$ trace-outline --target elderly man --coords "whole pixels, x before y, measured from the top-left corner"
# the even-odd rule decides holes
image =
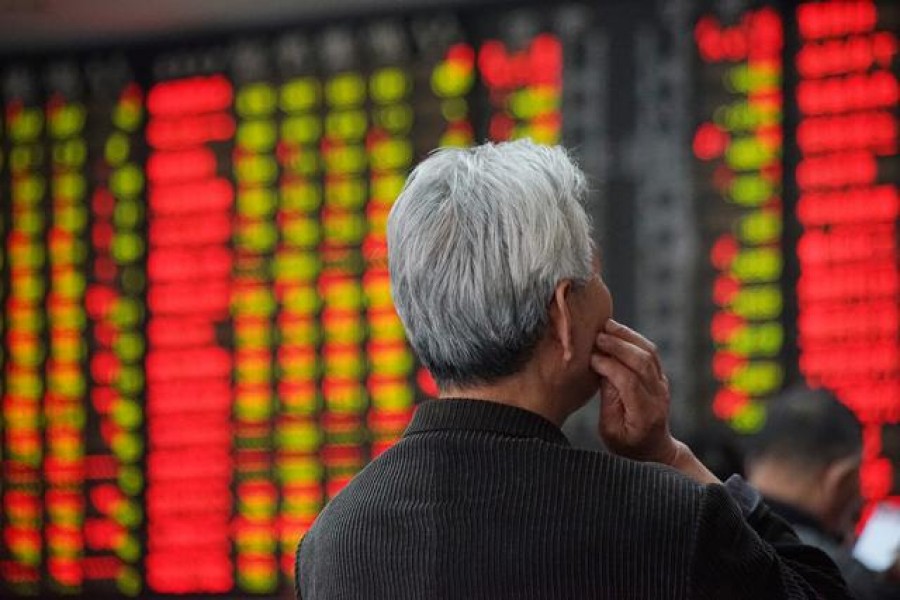
[[[846,591],[834,565],[823,554],[800,543],[789,526],[771,514],[751,487],[738,478],[723,486],[668,429],[668,385],[654,345],[612,318],[612,301],[593,256],[589,221],[583,207],[586,180],[563,149],[518,142],[435,152],[413,171],[391,213],[387,227],[393,298],[413,348],[439,384],[440,399],[421,404],[403,438],[363,470],[321,513],[297,549],[297,593],[304,600],[348,598],[411,599],[515,599],[846,598]],[[572,449],[558,427],[600,389],[602,400],[600,433],[612,454]]]

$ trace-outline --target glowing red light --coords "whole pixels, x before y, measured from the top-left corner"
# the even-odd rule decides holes
[[[734,236],[729,234],[724,234],[717,239],[710,251],[710,260],[714,267],[720,271],[725,271],[729,269],[733,260],[738,254],[740,250],[740,246]]]
[[[739,316],[729,312],[719,312],[714,315],[711,324],[711,336],[713,340],[719,343],[725,343],[736,333],[746,326],[746,320]]]
[[[154,120],[149,123],[146,131],[147,141],[152,148],[160,150],[177,150],[209,142],[219,142],[232,140],[235,130],[234,118],[229,115],[220,113],[210,113],[196,116],[182,117],[165,120]]]
[[[535,84],[542,84],[556,86],[561,85],[563,58],[563,51],[561,42],[555,35],[544,33],[533,38],[529,51],[529,73],[531,82]]]
[[[883,458],[870,461],[862,465],[860,475],[861,491],[864,498],[881,498],[887,496],[890,492],[893,482],[893,470],[891,462]]]
[[[699,127],[695,133],[693,143],[693,149],[695,156],[703,160],[711,160],[722,156],[729,142],[729,135],[713,123],[704,123]]]
[[[897,118],[888,112],[880,111],[878,112],[854,113],[837,116],[815,117],[802,120],[797,130],[797,140],[802,151],[807,154],[857,149],[874,151],[879,154],[891,155],[897,151]]]
[[[797,18],[801,36],[806,39],[817,39],[840,36],[869,31],[874,27],[877,19],[876,6],[869,0],[860,0],[856,1],[811,3],[804,3],[797,8]]]
[[[873,155],[867,152],[845,152],[834,153],[819,157],[815,156],[802,159],[796,170],[796,176],[797,182],[801,189],[822,188],[834,188],[848,186],[860,186],[873,184],[877,175],[877,164]]]
[[[451,46],[446,53],[446,60],[464,69],[469,70],[474,67],[475,57],[475,51],[470,45],[462,43],[458,43]]]
[[[809,115],[840,113],[855,110],[893,109],[898,101],[898,88],[897,79],[890,72],[877,71],[870,74],[856,74],[843,77],[835,77],[818,80],[801,80],[796,89],[797,102],[802,113]]]
[[[229,209],[232,205],[234,192],[232,187],[228,181],[223,179],[206,179],[188,183],[168,185],[150,186],[149,203],[152,210],[159,215],[169,215],[221,211]]]
[[[750,12],[747,17],[749,21],[748,32],[749,39],[748,43],[749,47],[748,51],[749,57],[753,60],[770,57],[779,59],[783,44],[783,29],[780,15],[772,7],[764,7],[754,12]]]
[[[739,281],[732,276],[726,274],[722,274],[716,277],[713,286],[713,298],[715,303],[720,306],[725,306],[732,302],[741,289],[741,285]]]
[[[187,281],[202,279],[230,277],[232,266],[232,256],[229,250],[221,246],[207,246],[196,248],[159,248],[150,254],[147,267],[148,277],[153,281],[164,282]]]
[[[195,77],[157,84],[150,89],[147,99],[147,106],[150,113],[153,117],[158,117],[227,110],[230,106],[232,101],[232,86],[229,80],[220,74],[206,77]]]
[[[828,225],[832,223],[849,223],[890,221],[900,216],[900,201],[898,197],[897,188],[893,185],[888,184],[872,187],[864,187],[831,192],[810,192],[801,194],[797,207],[797,215],[801,223],[807,227]]]
[[[512,135],[515,128],[515,121],[508,115],[502,113],[498,113],[492,116],[489,126],[489,135],[491,139],[498,140],[508,140]]]
[[[165,152],[154,152],[148,159],[146,169],[147,175],[149,180],[156,183],[168,183],[214,176],[216,171],[216,160],[211,150],[201,147],[195,147],[188,149]]]
[[[416,379],[419,389],[428,396],[435,398],[439,396],[439,389],[435,381],[428,370],[424,368],[420,368],[417,373]]]

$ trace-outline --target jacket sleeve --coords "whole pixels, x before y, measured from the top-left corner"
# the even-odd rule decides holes
[[[741,510],[722,485],[713,484],[703,488],[698,522],[695,529],[690,578],[691,598],[712,600],[722,598],[747,599],[818,599],[835,600],[852,599],[834,563],[821,551],[802,543],[787,523],[772,513],[764,503],[758,502],[745,519]]]

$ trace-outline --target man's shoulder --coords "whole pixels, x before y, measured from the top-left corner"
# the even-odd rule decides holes
[[[605,452],[582,449],[532,438],[509,440],[505,448],[493,447],[490,455],[476,445],[467,449],[465,440],[452,447],[433,444],[427,440],[406,438],[370,463],[347,488],[348,495],[355,495],[363,491],[370,499],[373,488],[382,488],[398,475],[410,486],[428,485],[428,494],[435,492],[434,482],[441,484],[449,479],[456,483],[447,493],[454,494],[467,487],[466,493],[477,497],[479,493],[494,494],[501,488],[534,497],[536,502],[545,497],[553,504],[571,502],[587,513],[602,511],[613,505],[635,506],[666,505],[674,511],[699,511],[704,488],[675,470],[661,465],[634,461]],[[429,445],[433,453],[430,457],[426,449]],[[397,486],[388,485],[394,494]]]

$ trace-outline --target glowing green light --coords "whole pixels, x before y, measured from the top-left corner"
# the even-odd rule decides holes
[[[318,209],[322,199],[321,189],[318,183],[296,182],[282,184],[281,191],[281,205],[283,209],[290,211],[295,211],[312,212]]]
[[[778,213],[771,211],[753,211],[741,217],[737,226],[738,237],[742,242],[752,245],[758,245],[774,243],[780,240],[782,229],[782,218]]]
[[[331,172],[337,174],[342,174],[359,173],[365,170],[367,162],[367,154],[363,146],[359,145],[348,145],[334,148],[324,155],[326,169]]]
[[[117,556],[126,562],[135,562],[141,557],[141,550],[140,543],[131,535],[125,534],[117,546],[115,550]]]
[[[113,436],[110,446],[113,454],[123,462],[136,462],[143,454],[144,448],[142,438],[136,433],[120,431]]]
[[[248,189],[239,189],[237,195],[237,205],[238,213],[250,217],[268,217],[274,214],[277,204],[277,196],[273,189],[266,188],[252,188]]]
[[[42,130],[44,122],[42,110],[37,107],[31,107],[29,108],[23,108],[16,117],[8,122],[9,135],[13,142],[18,143],[24,143],[37,140]]]
[[[143,473],[140,468],[134,465],[124,465],[119,467],[117,478],[118,485],[122,491],[131,496],[136,496],[141,493],[144,487],[144,478]],[[140,523],[138,520],[135,524]]]
[[[10,166],[13,173],[18,173],[39,168],[43,162],[44,158],[44,147],[33,145],[27,146],[14,146],[10,151]]]
[[[326,185],[325,194],[325,203],[327,206],[348,209],[359,209],[366,203],[366,182],[360,178],[346,178]]]
[[[751,103],[746,100],[739,100],[727,106],[720,107],[714,112],[713,119],[717,125],[729,132],[751,131],[764,126],[778,124],[781,120],[781,113],[777,106],[767,104]]]
[[[58,173],[53,177],[52,182],[55,194],[61,197],[69,199],[78,200],[84,197],[86,186],[85,178],[81,173],[75,172]]]
[[[284,252],[275,257],[273,268],[275,277],[279,280],[291,280],[308,281],[316,276],[320,269],[320,262],[316,254],[301,252]],[[301,312],[308,312],[318,307],[318,296],[314,290],[308,290],[302,288],[288,293],[284,300],[286,306],[304,308],[309,309]]]
[[[283,165],[285,172],[293,173],[309,177],[312,177],[320,172],[322,166],[321,161],[320,154],[309,149],[302,150],[304,151],[292,153]]]
[[[134,396],[143,391],[145,383],[144,373],[141,366],[133,365],[124,365],[120,367],[115,383],[116,388],[123,394],[127,396]]]
[[[362,76],[356,73],[352,73],[348,72],[337,75],[327,81],[325,89],[325,96],[328,103],[337,107],[345,107],[361,105],[365,99],[366,87]]]
[[[141,408],[135,401],[124,398],[119,398],[114,404],[112,408],[112,421],[124,429],[133,429],[139,426],[143,420],[143,414]]]
[[[743,282],[760,283],[777,281],[781,275],[783,264],[781,252],[773,248],[745,248],[740,251],[731,264],[731,271],[737,279]]]
[[[280,105],[283,111],[288,112],[298,112],[308,110],[318,105],[321,91],[319,81],[312,77],[304,77],[289,81],[282,86],[280,96]]]
[[[729,385],[734,389],[752,396],[759,396],[772,393],[779,389],[783,381],[783,369],[777,362],[769,361],[759,361],[749,363],[738,369],[729,380]]]
[[[282,232],[284,242],[297,247],[310,248],[314,247],[319,243],[321,231],[318,220],[312,216],[305,218],[296,218],[292,219],[284,225]]]
[[[135,300],[127,298],[119,298],[113,306],[111,313],[112,321],[120,328],[126,328],[135,326],[141,323],[144,318],[144,309],[142,304]]]
[[[401,169],[406,167],[412,162],[413,156],[412,144],[408,140],[402,139],[390,139],[379,143],[372,152],[370,159],[372,169],[378,171]]]
[[[751,65],[747,63],[741,63],[727,71],[723,78],[726,89],[734,93],[749,94],[756,91],[765,90],[779,89],[781,84],[781,76],[780,69],[773,65]]]
[[[372,115],[374,124],[388,132],[397,135],[405,135],[411,130],[414,120],[414,111],[408,106],[401,103],[374,108]]]
[[[235,107],[236,113],[242,117],[264,116],[270,114],[275,110],[278,99],[277,95],[273,87],[266,83],[255,83],[243,87],[238,90],[235,102]]]
[[[46,181],[41,177],[37,175],[28,175],[18,178],[12,183],[12,200],[15,205],[20,206],[34,206],[38,204],[43,197],[46,189]]]
[[[475,74],[473,69],[462,66],[454,62],[444,61],[438,65],[432,73],[431,80],[431,88],[436,95],[441,98],[458,97],[463,96],[471,90],[474,84],[475,78]]]
[[[113,122],[118,128],[128,132],[134,132],[140,124],[142,119],[142,111],[140,105],[135,103],[120,103],[114,108],[112,118]]]
[[[262,594],[270,593],[276,590],[278,582],[277,571],[267,572],[250,572],[239,570],[237,574],[238,586],[249,593]]]
[[[277,242],[278,238],[278,231],[275,223],[270,221],[255,221],[241,224],[238,229],[236,237],[236,243],[242,247],[251,250],[259,252],[264,252],[273,248]]]
[[[44,279],[37,274],[29,274],[18,278],[16,282],[16,289],[17,295],[22,299],[30,302],[34,302],[42,298],[46,289]]]
[[[746,326],[739,331],[731,338],[726,346],[728,349],[744,356],[773,357],[779,353],[783,346],[784,335],[782,325],[777,322],[766,322],[759,324]]]
[[[773,195],[775,191],[773,184],[761,176],[753,174],[746,174],[734,178],[729,190],[729,198],[736,204],[746,207],[757,207],[768,201]]]
[[[136,228],[143,223],[145,216],[145,204],[134,198],[122,199],[116,202],[113,218],[116,227],[123,229],[132,229]]]
[[[774,319],[780,316],[783,309],[783,303],[781,289],[776,285],[760,285],[743,288],[737,295],[731,306],[732,311],[743,318],[754,320],[763,320]]]
[[[766,415],[766,409],[760,402],[751,401],[741,407],[733,417],[729,421],[732,427],[737,431],[744,434],[751,434],[759,431],[765,423]]]
[[[49,123],[49,130],[52,137],[59,138],[63,138],[72,136],[78,133],[83,129],[86,118],[86,111],[84,107],[78,104],[67,104],[60,107],[53,111]]]
[[[110,189],[115,196],[119,197],[134,196],[138,194],[142,191],[144,184],[144,180],[142,170],[136,165],[132,163],[128,163],[114,170],[110,178]]]
[[[120,263],[130,263],[136,261],[142,257],[145,249],[143,237],[137,233],[129,232],[119,232],[114,235],[111,249],[111,253],[114,259]]]
[[[366,114],[364,110],[343,110],[328,113],[326,117],[325,126],[326,135],[334,139],[349,140],[360,140],[364,135],[368,126]]]
[[[559,90],[546,86],[538,88],[526,88],[519,90],[512,95],[510,99],[510,112],[515,116],[521,119],[530,119],[540,115],[545,114],[559,110],[561,100]]]
[[[52,158],[54,164],[72,168],[82,168],[87,158],[87,148],[84,140],[78,139],[71,139],[59,142],[53,145]]]
[[[105,158],[110,165],[116,167],[123,165],[128,159],[130,152],[130,142],[128,136],[120,132],[115,132],[109,136],[106,142],[104,152]]]
[[[282,123],[281,128],[281,134],[285,141],[300,144],[312,144],[320,138],[322,133],[322,129],[321,120],[315,115],[300,115],[286,118]]]
[[[275,158],[271,156],[261,155],[252,155],[239,158],[235,165],[235,176],[239,183],[266,185],[273,183],[278,175],[278,167]]]
[[[116,585],[118,590],[124,595],[131,597],[136,597],[141,593],[142,587],[140,574],[134,567],[123,565],[119,569],[116,575]]]
[[[267,316],[273,313],[276,307],[276,301],[273,293],[271,289],[253,289],[238,295],[235,299],[232,307],[234,311],[241,314],[250,315]]]
[[[286,451],[292,452],[311,453],[316,451],[321,444],[322,438],[319,428],[310,424],[298,423],[285,426],[276,433],[276,443],[278,447]]]
[[[726,164],[735,170],[744,171],[758,169],[773,162],[778,157],[778,153],[772,150],[770,146],[764,144],[755,136],[734,138],[726,151],[725,158]]]
[[[251,121],[242,123],[237,127],[236,138],[237,145],[246,148],[255,152],[265,152],[270,151],[275,146],[277,135],[276,125],[270,121]]]
[[[385,104],[399,101],[407,95],[411,87],[411,82],[409,76],[403,71],[394,67],[378,69],[370,78],[370,93],[373,100],[379,104]]]

